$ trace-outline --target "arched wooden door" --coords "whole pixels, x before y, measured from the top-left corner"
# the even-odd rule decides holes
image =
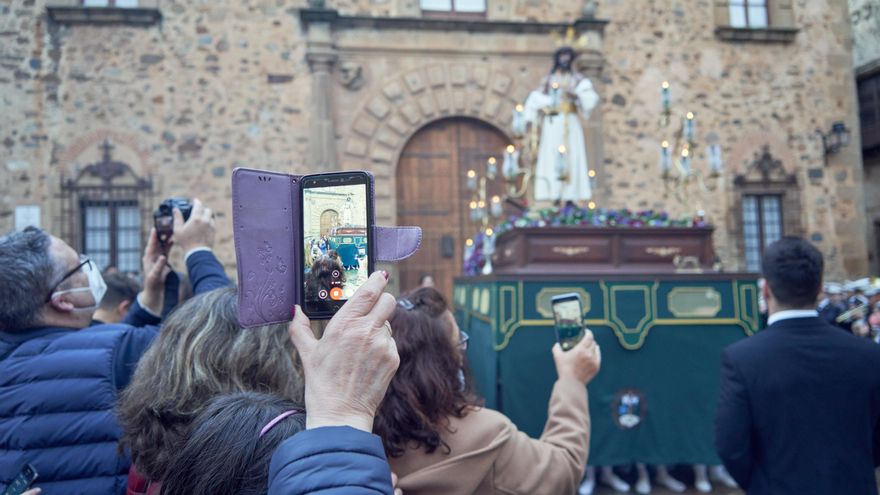
[[[490,125],[474,119],[453,118],[435,122],[422,129],[413,136],[402,152],[397,170],[398,225],[419,225],[423,230],[423,240],[421,248],[414,256],[400,264],[400,288],[404,291],[417,287],[423,274],[432,275],[439,291],[450,298],[452,294],[453,278],[462,274],[464,241],[478,230],[478,226],[469,220],[469,204],[473,193],[466,188],[466,171],[472,169],[484,174],[486,161],[492,156],[497,157],[500,165],[503,151],[509,143],[503,134]],[[500,176],[489,187],[489,196],[502,193],[504,183]]]

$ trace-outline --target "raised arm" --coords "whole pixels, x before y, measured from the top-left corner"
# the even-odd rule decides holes
[[[194,199],[193,206],[189,219],[184,221],[183,216],[178,209],[174,208],[174,231],[173,238],[175,246],[178,246],[185,255],[184,257],[194,294],[199,294],[218,288],[230,286],[231,283],[222,266],[212,251],[215,235],[214,215],[212,210],[204,206],[199,199]]]
[[[553,388],[548,410],[548,419],[540,439],[533,439],[518,430],[508,421],[511,435],[496,460],[494,472],[495,485],[505,493],[532,494],[536,495],[547,494],[574,493],[581,478],[587,461],[590,438],[590,421],[586,385],[598,372],[601,362],[601,354],[591,332],[587,331],[586,335],[578,345],[565,353],[557,343],[552,350],[559,377]]]

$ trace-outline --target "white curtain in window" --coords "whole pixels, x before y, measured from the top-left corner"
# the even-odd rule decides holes
[[[743,215],[743,227],[746,267],[747,271],[752,272],[760,272],[761,246],[758,207],[758,198],[755,196],[745,196],[742,203]]]
[[[109,4],[109,0],[83,0],[83,6],[88,7],[107,7]]]
[[[115,3],[116,6],[122,8],[134,8],[138,7],[138,0],[116,0]]]
[[[452,0],[420,0],[420,5],[422,10],[443,11],[452,11]]]
[[[84,223],[85,239],[83,252],[87,255],[95,262],[101,271],[110,264],[110,219],[111,209],[106,206],[85,206]]]
[[[137,206],[121,206],[117,208],[117,263],[119,271],[140,273],[140,253],[141,249],[140,230],[140,214]]]
[[[455,12],[463,12],[480,13],[486,11],[486,0],[455,0]]]

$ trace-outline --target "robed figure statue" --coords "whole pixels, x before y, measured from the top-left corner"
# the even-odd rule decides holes
[[[541,87],[531,92],[524,105],[524,117],[527,124],[540,125],[540,134],[535,175],[535,201],[585,201],[591,199],[591,188],[588,173],[588,163],[583,131],[577,114],[587,119],[599,99],[589,78],[572,69],[576,52],[570,47],[562,47],[555,52],[553,69],[542,81]]]

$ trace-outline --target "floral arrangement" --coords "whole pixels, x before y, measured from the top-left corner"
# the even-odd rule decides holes
[[[632,211],[628,209],[586,209],[570,203],[564,206],[544,208],[537,210],[527,210],[520,214],[511,215],[493,229],[493,236],[489,237],[482,231],[472,238],[473,244],[465,249],[464,271],[465,275],[476,275],[481,273],[486,262],[485,252],[488,244],[489,250],[494,250],[494,238],[514,228],[541,227],[570,227],[575,228],[608,227],[661,228],[682,227],[705,227],[709,226],[704,217],[700,215],[694,217],[672,218],[667,212],[650,210]]]

